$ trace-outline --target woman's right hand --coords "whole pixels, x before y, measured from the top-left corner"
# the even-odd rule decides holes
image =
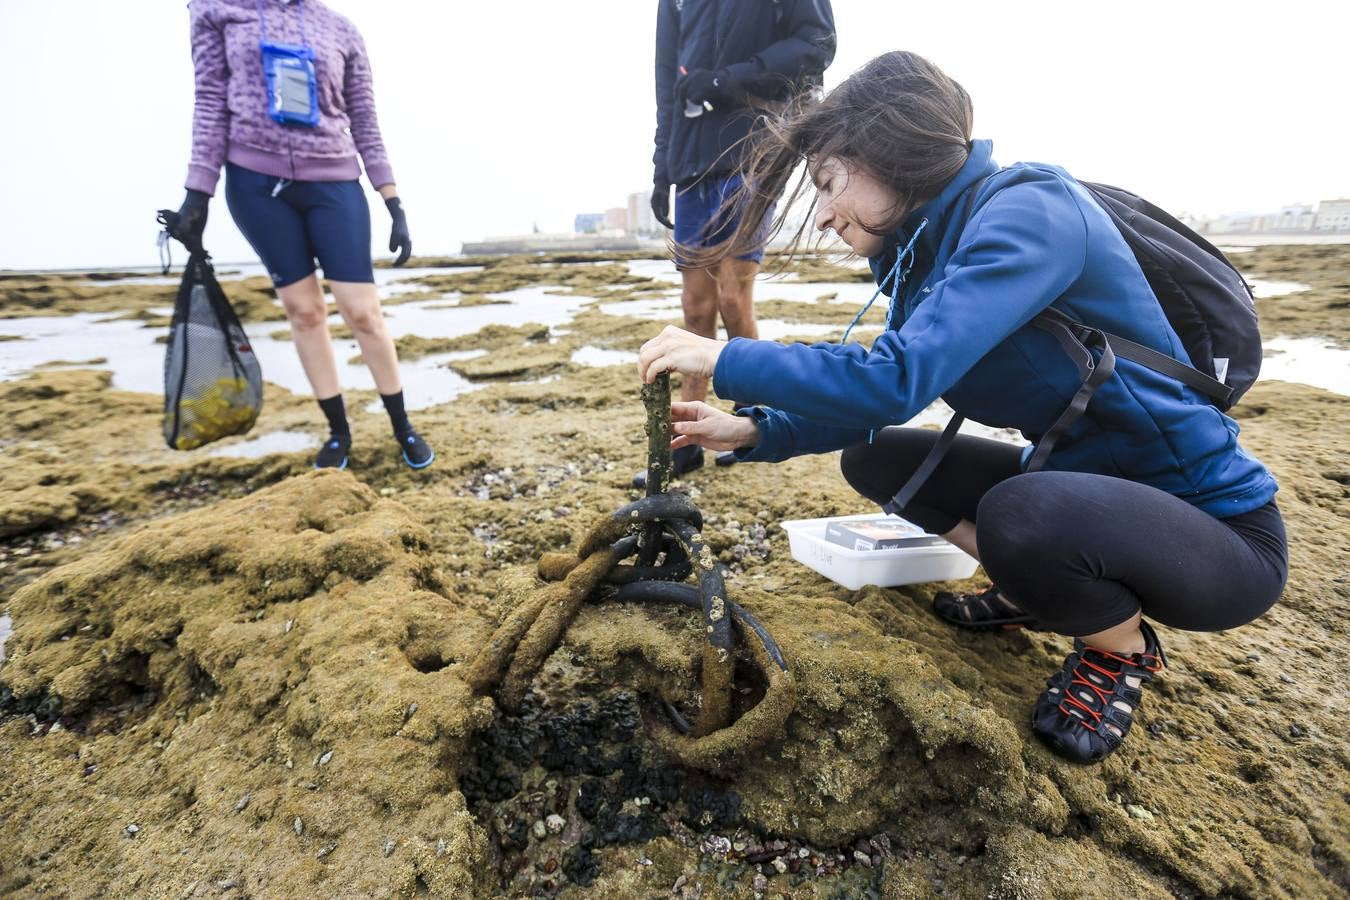
[[[714,451],[720,451],[751,447],[758,444],[760,436],[758,425],[752,417],[729,414],[700,401],[687,402],[677,401],[672,403],[672,430],[675,435],[671,444],[672,449],[693,445],[701,446]]]
[[[179,210],[175,226],[171,231],[172,235],[192,251],[200,252],[207,219],[210,196],[204,192],[188,188],[186,191],[185,198]]]

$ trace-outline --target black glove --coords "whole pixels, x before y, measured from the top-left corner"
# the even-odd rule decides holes
[[[706,101],[712,104],[715,108],[731,106],[737,103],[742,93],[736,85],[725,69],[715,71],[703,69],[695,69],[677,81],[676,88],[677,99],[681,105],[691,104],[700,105]]]
[[[666,229],[673,230],[673,225],[670,219],[670,184],[655,183],[653,187],[651,198],[651,206],[654,217]]]
[[[207,221],[210,196],[203,192],[187,188],[184,200],[178,211],[176,220],[169,229],[171,236],[183,243],[192,252],[200,252],[202,248],[202,239]]]
[[[389,246],[390,252],[399,251],[399,255],[392,264],[396,267],[404,266],[411,254],[412,245],[405,212],[402,207],[399,197],[389,197],[385,202],[392,218],[392,225]]]

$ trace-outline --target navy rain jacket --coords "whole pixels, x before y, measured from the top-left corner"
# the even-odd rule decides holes
[[[751,411],[760,425],[761,443],[736,452],[744,460],[777,461],[801,454],[837,450],[866,440],[869,429],[906,422],[939,397],[965,416],[991,426],[1017,428],[1034,445],[1066,407],[1081,383],[1077,370],[1053,336],[1029,324],[1035,315],[1050,306],[1077,320],[1188,362],[1189,358],[1123,238],[1101,207],[1062,168],[1025,162],[999,170],[989,141],[975,141],[965,166],[938,196],[910,215],[870,265],[879,281],[889,273],[897,250],[927,221],[914,246],[914,268],[899,292],[892,330],[881,333],[869,350],[856,343],[802,345],[735,338],[723,349],[713,375],[717,395],[769,406]],[[1117,356],[1115,372],[1097,391],[1084,413],[1055,445],[1044,468],[1115,476],[1154,486],[1222,519],[1264,506],[1278,489],[1267,469],[1238,444],[1238,425],[1196,391],[1156,371]]]
[[[681,65],[688,71],[725,69],[742,89],[766,101],[785,99],[794,87],[817,82],[834,57],[836,42],[831,0],[659,0],[656,34],[656,69],[657,122],[654,159],[654,184],[686,186],[704,175],[728,173],[737,170],[738,160],[725,152],[748,133],[755,117],[750,108],[717,109],[694,118],[686,118],[674,95]]]

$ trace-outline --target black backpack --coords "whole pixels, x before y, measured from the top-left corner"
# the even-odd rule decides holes
[[[1082,383],[1070,404],[1038,442],[1025,471],[1036,471],[1043,466],[1056,442],[1083,413],[1096,389],[1112,375],[1118,356],[1175,378],[1208,397],[1221,411],[1230,409],[1258,378],[1263,352],[1253,295],[1246,281],[1221,251],[1166,212],[1129,191],[1103,184],[1079,181],[1110,218],[1130,248],[1171,325],[1185,347],[1193,365],[1083,323],[1050,308],[1037,315],[1031,323],[1054,336],[1078,368]],[[897,516],[941,461],[965,417],[956,414],[914,474],[883,509]],[[969,188],[966,204],[967,219],[981,182]],[[1100,358],[1093,357],[1091,348],[1100,350]]]

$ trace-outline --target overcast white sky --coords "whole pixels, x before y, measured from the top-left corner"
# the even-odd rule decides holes
[[[1350,194],[1349,6],[1339,0],[1224,2],[1137,0],[1133,3],[834,0],[840,45],[827,88],[880,52],[904,47],[926,55],[963,83],[975,100],[977,136],[993,138],[998,161],[1034,160],[1059,163],[1081,177],[1123,185],[1176,212],[1263,210]],[[470,2],[466,0],[329,0],[362,29],[372,58],[380,119],[418,253],[455,253],[461,241],[531,229],[570,230],[573,214],[622,204],[628,192],[649,186],[654,109],[652,68],[656,0]],[[178,205],[189,152],[193,86],[185,2],[154,0],[0,0],[0,197],[0,268],[152,264],[156,207]],[[206,244],[219,261],[252,258],[220,199],[212,204]],[[387,240],[387,213],[373,207],[377,252]]]

